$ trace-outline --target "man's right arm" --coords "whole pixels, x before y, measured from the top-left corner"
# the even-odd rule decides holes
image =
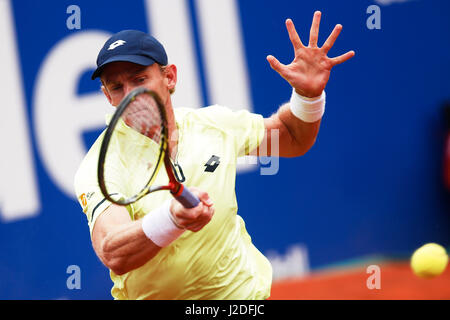
[[[124,207],[112,204],[101,213],[93,227],[92,236],[92,242],[94,250],[104,265],[118,275],[126,273],[140,267],[153,258],[162,248],[151,240],[144,231],[143,225],[144,219],[132,220],[126,208]],[[195,232],[200,231],[212,218],[214,211],[211,200],[208,194],[192,186],[191,191],[202,201],[194,208],[186,209],[175,199],[171,201],[170,209],[169,213],[175,225],[190,231]]]
[[[92,234],[92,241],[93,247],[96,253],[105,266],[112,270],[115,274],[120,275],[135,269],[143,265],[157,254],[162,249],[146,236],[142,228],[142,220],[132,221],[126,208],[118,205],[110,205],[98,218],[94,226]]]

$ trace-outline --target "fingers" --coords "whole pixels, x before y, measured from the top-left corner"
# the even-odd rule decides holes
[[[197,207],[191,209],[187,209],[183,212],[178,214],[178,221],[181,226],[186,229],[191,231],[196,232],[200,230],[211,221],[215,211],[213,207],[204,205],[202,201]]]
[[[302,43],[300,38],[291,19],[287,19],[286,22],[286,27],[288,31],[289,37],[293,46],[294,50],[295,51],[299,49],[304,47],[303,43]]]
[[[353,50],[337,57],[333,58],[330,59],[332,63],[333,66],[340,64],[348,60],[354,56],[355,54],[355,52]]]
[[[194,232],[198,232],[210,222],[214,214],[214,208],[209,206],[203,205],[201,211],[201,212],[195,221],[186,225],[186,229],[187,229]]]
[[[182,206],[179,202],[175,200],[172,205],[171,210],[173,216],[176,221],[176,224],[183,228],[191,231],[196,232],[202,229],[205,225],[209,223],[213,216],[215,211],[213,207],[213,203],[208,194],[208,193],[194,187],[190,187],[189,190],[199,198],[200,202],[196,207],[192,208],[186,208]]]
[[[272,69],[276,71],[282,76],[284,76],[284,70],[286,67],[285,65],[279,62],[276,58],[271,55],[270,55],[266,58],[270,65]]]
[[[198,189],[195,189],[198,197],[201,202],[205,204],[205,205],[210,207],[211,205],[212,207],[213,203],[209,196],[207,192],[202,191]]]
[[[334,44],[342,29],[342,25],[338,24],[339,25],[336,25],[332,32],[327,39],[322,48],[325,52],[326,54],[332,48]]]
[[[310,31],[309,47],[317,47],[319,31],[320,20],[321,18],[321,13],[320,11],[316,11],[314,14],[313,20]]]

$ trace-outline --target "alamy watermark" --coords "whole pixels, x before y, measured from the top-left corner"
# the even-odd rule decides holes
[[[80,30],[81,28],[81,10],[79,6],[77,5],[69,5],[66,10],[66,13],[71,15],[66,19],[66,27],[70,30],[75,30],[73,29]]]
[[[371,15],[367,18],[366,23],[366,25],[369,30],[380,29],[381,29],[381,10],[379,6],[377,5],[371,5],[367,7],[366,13]]]
[[[377,290],[381,289],[381,270],[379,266],[377,265],[371,265],[367,267],[366,272],[366,273],[371,275],[366,279],[366,285],[369,290],[372,290],[377,289]]]
[[[69,274],[69,275],[66,281],[66,287],[70,290],[72,290],[77,289],[77,290],[81,289],[81,270],[79,266],[77,265],[69,265],[66,270],[66,273]]]
[[[183,163],[186,165],[197,165],[205,168],[205,172],[214,172],[217,167],[219,168],[230,165],[239,166],[255,166],[260,165],[259,170],[261,175],[275,175],[279,172],[280,142],[280,134],[278,129],[265,130],[264,141],[257,141],[254,136],[248,135],[247,128],[243,128],[242,131],[236,131],[235,136],[241,139],[238,152],[237,159],[231,155],[225,157],[225,152],[219,147],[223,145],[223,136],[220,135],[210,136],[208,147],[202,146],[204,156],[192,157],[189,161]],[[201,130],[196,131],[195,126],[191,132],[190,139],[193,141],[202,141],[205,133]],[[179,131],[175,130],[169,137],[169,143],[177,140]],[[176,154],[172,154],[172,158],[176,158]],[[254,142],[259,143],[257,146]]]

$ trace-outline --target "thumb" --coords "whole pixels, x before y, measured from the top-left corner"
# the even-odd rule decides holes
[[[281,76],[283,73],[283,72],[285,65],[279,62],[280,61],[273,56],[272,55],[268,55],[266,58],[270,65],[272,69],[279,73]]]

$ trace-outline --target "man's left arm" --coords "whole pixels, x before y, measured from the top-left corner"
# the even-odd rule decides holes
[[[325,106],[325,87],[329,79],[331,70],[334,66],[346,61],[355,55],[354,50],[330,59],[327,55],[342,29],[341,25],[337,24],[332,32],[321,48],[317,46],[321,13],[316,10],[311,27],[309,43],[306,47],[300,39],[291,20],[286,20],[286,27],[295,52],[294,60],[288,65],[281,64],[275,57],[269,55],[267,59],[271,67],[281,75],[293,88],[292,96],[290,102],[281,106],[277,112],[264,120],[266,132],[263,140],[258,149],[258,154],[285,157],[294,157],[303,155],[312,147],[316,140]],[[278,150],[278,154],[273,154],[272,150]],[[274,143],[278,144],[278,148],[273,146]]]

